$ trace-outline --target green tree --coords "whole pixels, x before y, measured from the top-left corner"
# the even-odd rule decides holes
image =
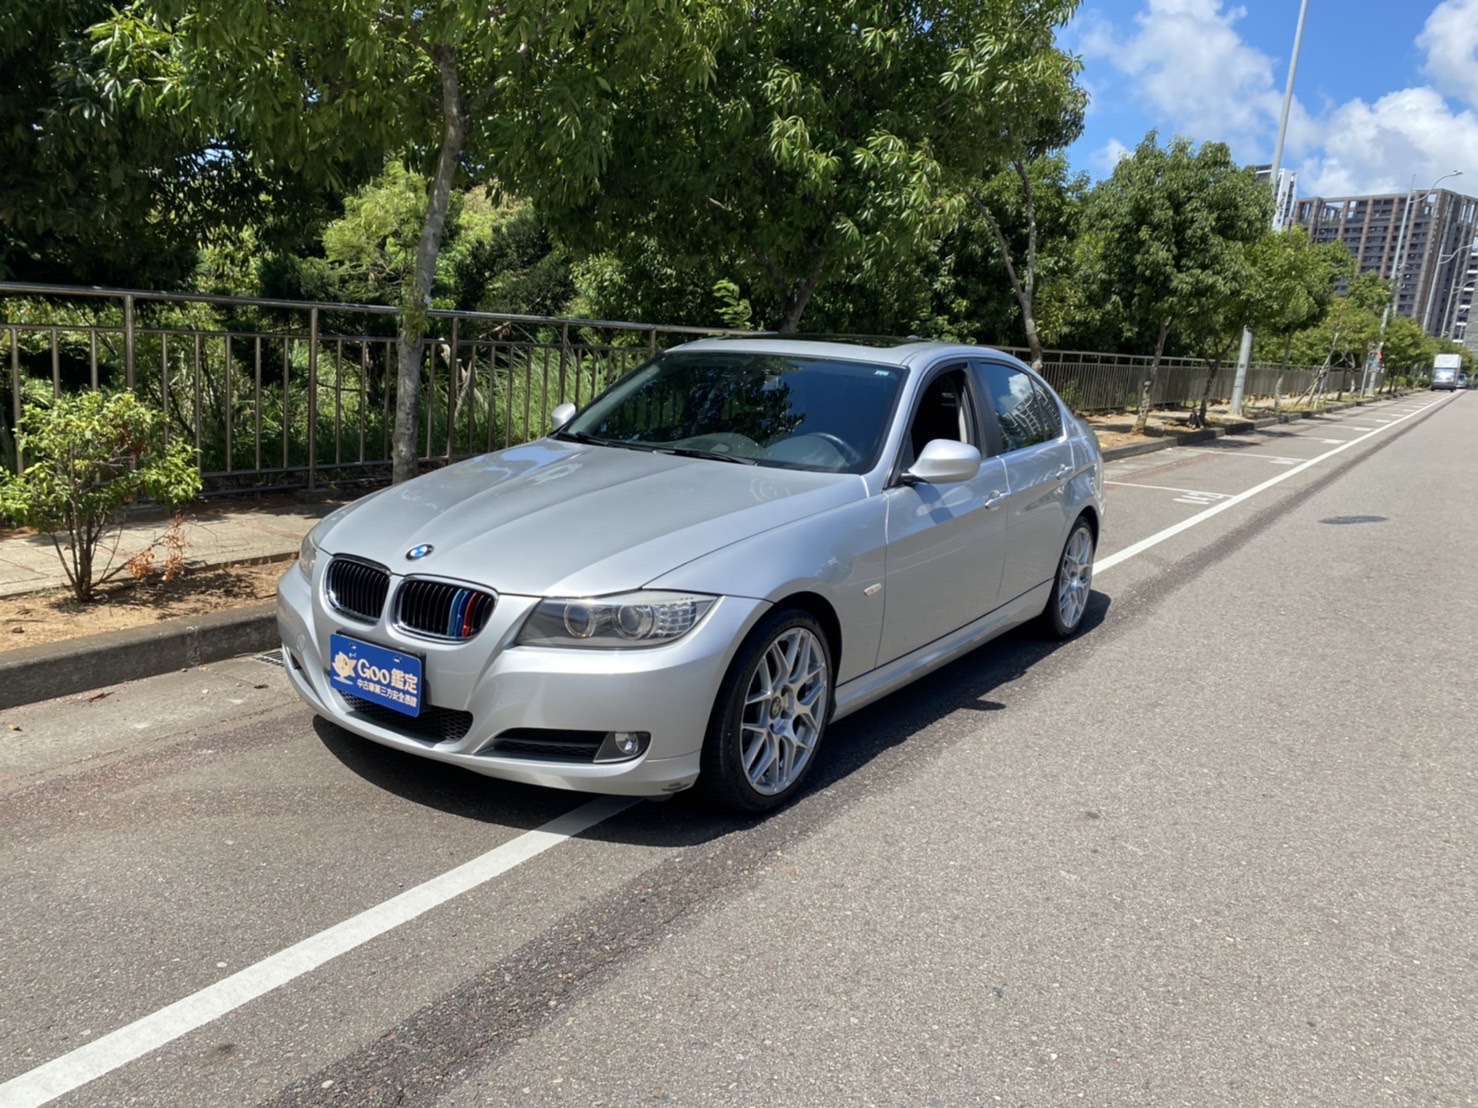
[[[430,184],[410,277],[403,287],[392,461],[395,481],[405,480],[417,471],[416,432],[427,316],[454,188],[514,176],[518,166],[536,156],[559,165],[565,188],[574,196],[589,188],[611,153],[611,93],[676,53],[671,72],[700,81],[709,72],[709,57],[689,20],[678,18],[680,0],[630,0],[599,6],[582,1],[510,0],[491,8],[482,0],[340,0],[332,4],[280,4],[264,0],[135,0],[110,20],[101,45],[121,99],[135,99],[170,117],[189,113],[214,132],[239,134],[262,164],[314,171],[326,180],[343,180],[339,148],[371,148],[426,173]]]
[[[1349,278],[1354,262],[1343,243],[1313,245],[1304,227],[1296,226],[1277,233],[1268,234],[1252,246],[1249,255],[1255,277],[1248,321],[1256,332],[1272,338],[1281,346],[1280,374],[1275,389],[1275,408],[1280,405],[1283,376],[1288,367],[1295,334],[1324,316],[1334,295],[1335,287],[1341,278]]]
[[[1085,282],[1119,322],[1125,337],[1153,335],[1153,358],[1141,387],[1134,432],[1143,430],[1166,341],[1173,328],[1208,310],[1205,305],[1226,303],[1245,264],[1244,247],[1261,236],[1271,219],[1271,198],[1250,172],[1235,165],[1225,144],[1205,143],[1197,150],[1180,137],[1161,149],[1155,132],[1150,132],[1131,156],[1121,159],[1110,176],[1094,187],[1085,204],[1078,259]]]
[[[1050,154],[1072,143],[1081,133],[1087,96],[1074,82],[1080,66],[1076,58],[1063,58],[1055,70],[1049,65],[1039,71],[1037,95],[1026,103],[1032,110],[1002,121],[1008,169],[996,175],[983,189],[969,188],[966,194],[983,217],[995,241],[1020,310],[1021,323],[1034,369],[1042,369],[1042,342],[1036,312],[1036,290],[1040,263],[1039,248],[1043,222],[1039,218],[1039,202],[1068,194],[1066,158]],[[1012,237],[1003,226],[1009,210],[1021,231]],[[1071,239],[1048,234],[1048,242],[1056,246]],[[1055,213],[1050,208],[1040,214],[1060,217],[1064,209],[1060,205]]]
[[[1430,367],[1439,347],[1414,320],[1404,316],[1393,316],[1387,324],[1381,349],[1387,384],[1393,386],[1396,375],[1413,376]]]
[[[909,263],[919,268],[918,280],[924,284],[932,303],[931,317],[914,330],[1011,346],[1031,346],[1026,319],[1030,316],[1040,344],[1059,342],[1077,311],[1072,253],[1088,179],[1085,174],[1071,174],[1062,154],[1037,158],[1025,166],[1028,176],[1025,186],[1013,165],[967,188],[973,198],[956,225],[932,246],[928,257]],[[1024,311],[1022,293],[1027,291],[1017,259],[1029,266],[1029,312]]]
[[[19,475],[9,475],[0,486],[0,507],[12,520],[50,535],[75,598],[84,602],[90,600],[98,586],[126,571],[128,564],[114,562],[124,506],[146,496],[173,508],[198,494],[202,482],[193,449],[177,439],[168,445],[164,443],[165,416],[141,403],[132,393],[87,392],[60,396],[44,406],[26,405],[17,438],[28,467]],[[111,535],[114,541],[103,564],[98,563],[99,550]]]
[[[40,282],[166,288],[190,284],[200,247],[224,242],[251,226],[261,243],[301,245],[333,197],[285,166],[268,173],[248,156],[233,128],[208,128],[193,111],[151,112],[138,97],[125,95],[93,48],[93,25],[109,18],[114,5],[104,0],[50,0],[0,6],[0,142],[0,277]],[[350,143],[343,143],[339,157],[348,162]]]
[[[1211,392],[1220,369],[1238,342],[1253,313],[1257,287],[1257,274],[1253,258],[1255,244],[1243,244],[1224,252],[1219,280],[1207,283],[1203,296],[1187,303],[1182,310],[1180,325],[1185,349],[1206,363],[1201,396],[1192,418],[1193,425],[1204,426]]]
[[[1078,0],[968,0],[964,3],[899,5],[867,0],[798,0],[788,4],[730,5],[694,4],[704,40],[714,43],[714,80],[698,85],[659,65],[649,80],[620,87],[611,121],[613,143],[622,153],[606,167],[596,192],[571,193],[558,160],[544,159],[542,173],[526,187],[565,242],[620,255],[654,245],[679,268],[713,258],[765,321],[786,333],[797,329],[819,287],[835,275],[885,271],[956,224],[963,201],[959,183],[992,173],[1018,148],[1038,117],[1059,107],[1053,97],[1069,62],[1054,44],[1054,30],[1072,15]]]
[[[462,228],[449,265],[456,306],[468,310],[553,316],[567,313],[575,291],[569,253],[554,241],[539,213],[528,202],[517,202],[491,209],[485,218],[469,219],[465,212],[486,200],[477,192],[467,195]]]
[[[1351,370],[1362,368],[1377,339],[1380,327],[1380,314],[1389,297],[1389,283],[1372,273],[1349,277],[1344,293],[1333,298],[1320,322],[1295,334],[1292,349],[1293,356],[1305,364],[1320,364],[1322,377],[1335,364]]]

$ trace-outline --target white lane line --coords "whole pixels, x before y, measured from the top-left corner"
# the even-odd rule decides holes
[[[1221,457],[1238,458],[1245,458],[1268,461],[1273,464],[1297,464],[1306,460],[1305,459],[1257,453],[1253,453],[1245,449],[1235,450],[1231,449],[1213,450],[1190,448],[1174,448],[1188,453],[1205,454]],[[1341,441],[1358,441],[1356,440],[1337,440]]]
[[[74,1090],[234,1010],[458,896],[477,887],[638,803],[634,798],[602,797],[528,832],[472,860],[262,960],[172,1004],[0,1085],[0,1104],[7,1108],[35,1108]]]
[[[1220,502],[1176,524],[1095,562],[1092,570],[1096,576],[1197,525],[1336,455],[1421,413],[1434,405],[1428,404],[1383,426],[1342,444],[1279,474],[1245,491]]]
[[[1209,498],[1221,498],[1233,495],[1172,487],[1153,485],[1130,481],[1122,481],[1104,480],[1106,485],[1137,488],[1178,493],[1190,496]]]

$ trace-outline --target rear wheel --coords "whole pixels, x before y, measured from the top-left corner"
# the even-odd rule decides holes
[[[760,623],[745,641],[726,676],[715,705],[703,751],[699,786],[720,805],[753,814],[778,807],[795,795],[812,765],[831,709],[832,675],[830,651],[821,627],[808,612],[796,608],[777,610]]]
[[[1060,558],[1050,597],[1042,617],[1043,628],[1054,638],[1065,639],[1074,635],[1081,625],[1091,590],[1092,572],[1096,541],[1092,527],[1085,517],[1078,517],[1069,535]]]

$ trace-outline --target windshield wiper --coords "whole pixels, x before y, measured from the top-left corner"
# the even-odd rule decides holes
[[[642,451],[648,451],[655,449],[647,444],[608,439],[583,432],[574,432],[561,430],[550,436],[563,441],[571,441],[586,445],[594,445]]]
[[[664,446],[651,448],[658,452],[671,454],[679,457],[715,460],[747,465],[754,465],[758,464],[756,459],[744,456],[688,447],[671,447]]]

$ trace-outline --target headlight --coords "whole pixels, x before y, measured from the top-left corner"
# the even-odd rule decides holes
[[[541,600],[527,619],[516,640],[519,645],[570,647],[623,648],[661,645],[676,640],[690,631],[718,599],[707,595],[643,590],[620,595],[576,599],[562,598]]]
[[[304,576],[311,581],[315,561],[318,550],[315,536],[316,528],[306,535],[302,541],[298,555],[297,567]]]

